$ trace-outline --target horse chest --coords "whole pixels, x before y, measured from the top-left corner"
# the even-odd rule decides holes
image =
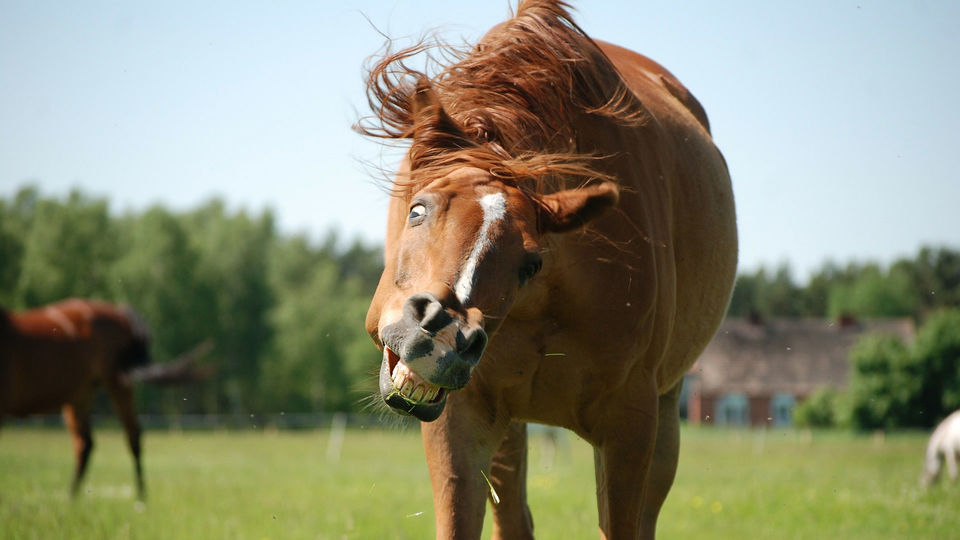
[[[584,333],[572,330],[558,320],[546,316],[540,319],[525,321],[507,321],[489,347],[477,370],[478,382],[493,400],[504,403],[511,418],[558,425],[577,430],[585,423],[584,414],[634,383],[640,359],[634,338],[621,342],[599,332]]]

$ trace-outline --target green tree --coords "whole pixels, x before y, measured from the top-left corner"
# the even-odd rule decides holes
[[[852,281],[850,274],[851,268],[844,269],[829,260],[817,271],[813,275],[802,293],[805,303],[805,315],[813,317],[827,317],[829,312],[829,301],[831,288],[838,283]]]
[[[859,274],[852,283],[838,283],[830,291],[828,312],[830,316],[853,315],[860,317],[886,317],[913,316],[917,309],[917,297],[909,273],[901,266],[895,266],[885,273],[876,265],[867,265]]]
[[[756,271],[739,274],[728,312],[730,316],[744,317],[755,314],[765,317],[818,317],[848,315],[863,317],[889,317],[910,316],[919,321],[926,313],[941,307],[960,307],[960,251],[944,247],[922,247],[915,259],[902,259],[885,269],[875,263],[852,263],[842,266],[829,261],[813,274],[806,285],[800,287],[793,280],[788,266],[782,265],[772,272],[762,267]]]
[[[913,287],[918,295],[918,302],[922,311],[929,311],[942,307],[951,307],[960,308],[960,251],[944,248],[922,247],[914,261],[905,260],[899,262],[910,275]]]
[[[789,265],[783,264],[777,270],[772,279],[768,280],[758,291],[757,306],[759,313],[766,317],[778,316],[797,317],[804,314],[804,302],[802,291],[794,282]]]
[[[728,316],[737,317],[747,317],[753,314],[758,314],[758,305],[757,296],[763,274],[761,270],[754,274],[741,274],[737,277],[727,314]]]
[[[908,409],[912,397],[920,388],[919,382],[912,376],[911,359],[907,346],[900,338],[888,335],[867,335],[858,342],[851,352],[852,371],[848,388],[850,409],[849,415],[852,426],[858,429],[873,429],[899,427],[908,423],[911,413]]]
[[[124,233],[124,254],[113,266],[113,297],[134,306],[153,326],[154,345],[153,351],[159,359],[168,359],[174,357],[205,339],[210,338],[216,329],[212,323],[214,296],[209,284],[198,280],[197,271],[199,257],[181,222],[166,209],[156,206],[139,216],[129,216],[122,221]]]
[[[20,304],[26,306],[41,305],[73,296],[107,298],[111,289],[109,279],[111,266],[119,254],[117,247],[117,232],[109,214],[107,201],[88,198],[79,192],[73,191],[65,202],[43,199],[37,201],[24,243],[23,255],[16,295]]]
[[[914,406],[918,416],[917,425],[929,427],[951,412],[960,408],[960,309],[945,309],[934,313],[926,320],[917,335],[913,348],[916,370],[915,376],[920,380],[920,390],[914,398]]]
[[[123,255],[116,262],[113,268],[113,298],[132,306],[149,322],[153,336],[152,349],[154,361],[168,361],[206,340],[214,338],[217,332],[215,292],[212,284],[201,280],[197,271],[199,257],[181,220],[164,208],[156,206],[139,215],[131,215],[119,220]],[[201,412],[200,387],[161,389],[149,385],[137,393],[140,409],[149,412],[160,412],[157,407],[168,413]]]
[[[0,305],[9,308],[21,307],[17,304],[16,285],[20,276],[27,231],[29,230],[31,209],[35,202],[37,194],[35,188],[25,188],[20,190],[14,200],[9,202],[0,199]]]
[[[817,390],[796,406],[794,414],[795,423],[799,427],[824,428],[835,427],[840,423],[839,402],[841,395],[837,390],[831,387],[825,387]]]
[[[271,284],[277,295],[277,302],[270,314],[271,324],[275,331],[272,350],[264,370],[264,386],[268,391],[268,403],[273,407],[284,407],[288,410],[309,410],[344,411],[354,409],[360,394],[357,387],[365,380],[373,380],[372,375],[379,363],[379,355],[365,332],[363,323],[372,288],[369,282],[380,271],[379,255],[375,258],[368,255],[375,252],[356,243],[344,253],[337,252],[335,238],[329,238],[320,249],[312,250],[304,237],[298,237],[278,245],[271,260]]]
[[[777,268],[773,275],[769,276],[765,268],[761,268],[753,274],[741,274],[737,279],[728,313],[734,316],[747,316],[758,315],[765,318],[799,316],[805,314],[803,292],[794,282],[791,271],[788,265],[784,264]]]
[[[183,226],[189,233],[193,247],[198,254],[197,278],[213,291],[211,327],[214,334],[218,372],[216,402],[206,403],[208,409],[242,414],[259,409],[260,361],[269,344],[272,330],[266,316],[273,303],[273,293],[267,281],[267,262],[275,236],[273,215],[267,212],[251,217],[244,210],[230,216],[222,201],[214,200],[183,217]]]
[[[858,342],[851,353],[852,371],[849,387],[851,424],[858,429],[909,427],[930,427],[951,412],[960,408],[960,310],[949,309],[932,314],[921,328],[912,347],[908,347],[898,338],[890,336],[867,336]]]

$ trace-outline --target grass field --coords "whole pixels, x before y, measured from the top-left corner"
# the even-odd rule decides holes
[[[327,430],[295,432],[148,432],[145,437],[145,470],[149,493],[145,506],[133,501],[131,461],[118,431],[99,429],[83,496],[71,503],[66,496],[72,461],[68,436],[63,430],[6,427],[0,433],[0,538],[271,539],[421,539],[433,537],[433,516],[429,483],[417,430],[394,431],[347,429],[338,460],[327,456]],[[960,486],[940,486],[925,492],[918,484],[925,437],[917,433],[874,438],[837,433],[805,433],[794,431],[734,431],[687,427],[683,432],[679,475],[660,518],[659,538],[841,538],[846,539],[917,538],[943,539],[960,537]],[[539,539],[597,538],[592,449],[574,436],[567,437],[553,450],[543,436],[531,435],[529,497]]]

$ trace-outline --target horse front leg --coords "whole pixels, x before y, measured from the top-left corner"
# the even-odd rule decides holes
[[[598,513],[602,538],[609,540],[653,538],[653,531],[647,531],[641,536],[641,520],[645,488],[654,453],[657,424],[657,394],[654,387],[649,391],[629,396],[622,401],[616,400],[606,409],[607,413],[595,433],[597,438],[591,441],[595,449],[595,470],[597,486]]]
[[[672,486],[676,472],[679,454],[679,399],[682,387],[682,380],[658,399],[658,421],[652,465],[648,474],[642,507],[641,522],[641,537],[654,538],[658,514]]]
[[[437,539],[479,539],[482,531],[485,506],[489,489],[484,475],[490,477],[490,464],[494,452],[503,438],[508,421],[490,415],[488,406],[466,389],[451,393],[445,411],[436,421],[420,424],[433,493],[436,533]]]
[[[526,482],[528,457],[527,434],[526,423],[514,422],[509,425],[507,434],[493,458],[490,469],[490,480],[499,497],[499,503],[492,505],[494,530],[492,538],[496,540],[533,539],[533,521],[526,499]]]

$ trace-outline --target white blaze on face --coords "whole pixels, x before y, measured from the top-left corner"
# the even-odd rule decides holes
[[[480,257],[489,245],[489,240],[491,226],[505,217],[506,207],[506,200],[503,193],[498,192],[482,196],[478,201],[483,211],[483,221],[474,245],[455,285],[454,291],[462,305],[469,299],[475,279],[475,274]]]

